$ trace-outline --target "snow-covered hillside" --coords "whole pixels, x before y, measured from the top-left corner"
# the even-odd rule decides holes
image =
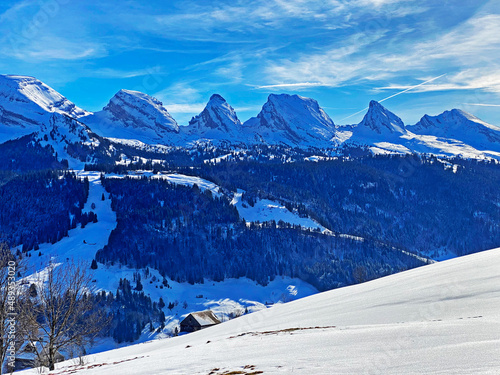
[[[166,301],[177,302],[172,309],[165,308],[166,326],[160,333],[151,333],[146,328],[138,341],[143,341],[157,337],[166,337],[171,336],[184,315],[190,312],[211,308],[222,321],[246,311],[252,312],[267,308],[265,304],[272,304],[304,297],[318,292],[316,288],[297,278],[279,277],[264,286],[246,278],[234,279],[227,279],[221,282],[215,282],[208,280],[203,284],[191,285],[186,282],[180,283],[167,278],[169,288],[165,288],[162,282],[163,278],[157,270],[150,269],[146,275],[142,269],[134,269],[119,265],[105,266],[100,263],[98,269],[90,271],[97,291],[116,292],[120,279],[134,280],[134,274],[141,273],[145,294],[157,302],[161,296]],[[38,255],[26,258],[28,273],[28,280],[34,281],[46,274],[47,264],[63,264],[69,260],[90,264],[96,253],[107,244],[110,235],[117,225],[116,214],[111,208],[111,201],[101,183],[99,172],[91,172],[77,171],[79,178],[89,178],[89,196],[83,211],[97,213],[98,223],[88,223],[84,228],[78,227],[69,231],[68,236],[53,244],[47,243],[41,244],[37,251]],[[164,174],[154,175],[150,172],[139,172],[132,176],[164,179],[172,183],[188,186],[196,185],[203,190],[208,189],[217,197],[222,196],[217,185],[197,177],[175,174]],[[121,346],[108,339],[102,344],[98,345],[91,350]],[[256,220],[274,219],[278,221],[276,215],[270,218],[266,216]],[[124,178],[120,175],[108,175],[107,178]],[[288,211],[291,220],[295,216]]]
[[[78,107],[52,88],[33,77],[12,75],[0,75],[0,97],[4,98],[1,104],[8,109],[17,111],[22,107],[27,112],[36,112],[35,105],[40,109],[47,112],[65,114],[72,117],[77,118],[84,116],[89,113]]]
[[[406,133],[405,125],[400,118],[377,102],[372,100],[369,105],[368,111],[361,122],[360,122],[356,128],[356,135],[360,137],[365,137],[369,138],[378,136],[378,137],[387,139],[394,135],[399,136]]]
[[[313,230],[317,230],[330,232],[330,231],[309,217],[302,217],[296,212],[289,211],[285,206],[278,202],[267,199],[257,199],[253,207],[241,198],[244,191],[240,189],[236,192],[223,191],[221,187],[212,182],[196,176],[190,176],[177,173],[161,173],[155,174],[151,171],[136,171],[128,174],[127,177],[134,178],[141,178],[146,177],[150,179],[162,179],[174,184],[192,187],[193,185],[197,185],[202,191],[208,190],[212,193],[214,197],[230,199],[232,205],[236,207],[240,216],[248,223],[261,223],[270,221],[274,221],[277,223],[281,221],[288,224],[294,225]],[[106,174],[105,178],[125,178],[125,175],[111,174]],[[93,176],[92,173],[80,174]]]
[[[497,374],[500,367],[500,273],[500,248],[431,265],[353,286],[322,293],[241,317],[201,331],[166,340],[151,342],[89,356],[87,365],[77,366],[70,361],[58,364],[54,374],[72,373],[99,374],[227,374],[231,373],[248,374],[311,374]],[[31,370],[22,373],[35,373]]]

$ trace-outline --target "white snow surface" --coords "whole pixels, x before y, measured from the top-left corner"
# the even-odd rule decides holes
[[[450,138],[467,144],[479,150],[490,150],[500,152],[500,128],[484,122],[470,114],[458,109],[454,109],[435,116],[426,115],[416,124],[407,128],[415,134],[430,135],[442,138]]]
[[[68,237],[65,237],[55,244],[45,243],[39,245],[42,256],[38,256],[36,251],[31,258],[26,258],[29,262],[29,270],[39,271],[45,268],[50,261],[55,262],[65,262],[68,258],[77,261],[91,261],[95,256],[96,252],[107,244],[109,236],[116,226],[116,214],[111,208],[111,200],[107,198],[109,195],[101,184],[99,172],[81,172],[77,175],[81,178],[89,178],[89,196],[82,212],[87,212],[92,211],[97,214],[98,219],[98,223],[88,223],[85,228],[78,227],[69,231]],[[105,201],[102,200],[102,193],[105,197]],[[91,208],[93,202],[96,208]]]
[[[336,137],[339,142],[345,142],[360,145],[367,145],[374,154],[389,154],[393,153],[402,154],[414,152],[423,153],[430,153],[441,156],[459,156],[480,159],[493,158],[500,159],[500,128],[490,125],[463,111],[455,109],[434,117],[425,115],[418,124],[411,126],[405,126],[401,119],[377,102],[371,100],[369,109],[362,122],[348,130],[337,131]]]
[[[361,122],[357,126],[355,129],[357,136],[373,137],[374,136],[384,137],[384,139],[390,138],[394,135],[398,136],[406,133],[405,126],[402,120],[397,116],[375,101],[371,101],[369,105],[368,111]]]
[[[298,213],[289,211],[286,207],[278,202],[266,199],[257,199],[257,200],[253,207],[246,202],[242,200],[243,191],[238,189],[238,192],[234,194],[231,204],[236,207],[240,216],[248,222],[262,222],[274,220],[277,224],[281,219],[281,221],[295,225],[299,225],[305,228],[314,229],[318,229],[323,232],[327,229],[308,217],[300,217]]]
[[[63,116],[67,116],[73,118],[79,118],[89,113],[78,107],[60,94],[40,81],[32,77],[7,75],[0,75],[0,143],[36,132],[48,134],[52,129],[53,122],[60,122],[64,121]]]
[[[243,141],[247,139],[247,135],[243,134],[242,125],[235,111],[226,101],[222,96],[214,93],[211,97],[204,110],[198,115],[192,118],[188,126],[180,128],[182,133],[185,134],[185,142],[196,141],[200,139],[221,140]]]
[[[422,267],[369,282],[322,293],[254,313],[193,333],[166,340],[155,341],[97,354],[89,357],[88,365],[76,366],[70,361],[58,364],[54,374],[73,373],[122,375],[183,374],[221,374],[231,371],[239,371],[244,374],[259,371],[265,374],[469,374],[498,374],[500,364],[500,248]],[[20,372],[35,374],[34,370]]]
[[[129,139],[130,140],[137,140],[148,143],[153,143],[168,144],[172,143],[173,136],[179,132],[179,127],[177,123],[163,106],[161,102],[155,98],[141,92],[128,90],[120,90],[110,101],[107,106],[100,111],[82,118],[81,121],[88,125],[93,131],[100,135],[105,137]]]
[[[4,98],[3,103],[9,101],[12,105],[11,109],[16,110],[21,106],[26,106],[27,109],[34,110],[33,105],[37,106],[44,111],[54,113],[54,112],[64,114],[74,118],[79,118],[90,113],[80,108],[56,91],[50,87],[33,77],[13,75],[0,75],[0,97]]]
[[[267,143],[276,144],[283,143],[291,145],[310,146],[314,146],[319,147],[327,145],[332,147],[336,144],[330,141],[335,133],[335,126],[333,121],[319,105],[316,100],[295,95],[281,94],[279,95],[271,94],[258,115],[246,121],[243,125],[248,131],[254,135],[254,141],[259,140]]]

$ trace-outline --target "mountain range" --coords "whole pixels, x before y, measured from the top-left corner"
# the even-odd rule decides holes
[[[134,140],[147,145],[161,145],[191,148],[201,143],[209,143],[214,145],[229,144],[236,146],[246,146],[262,144],[304,148],[335,149],[342,145],[361,145],[369,148],[372,153],[429,153],[448,156],[460,155],[473,158],[500,158],[500,128],[484,122],[472,115],[458,109],[453,109],[436,116],[424,115],[416,125],[405,125],[400,118],[376,101],[370,102],[368,111],[360,123],[352,126],[337,126],[315,100],[296,95],[280,94],[271,94],[258,115],[242,123],[229,103],[219,94],[212,95],[203,111],[192,119],[187,126],[179,126],[160,101],[144,93],[128,90],[120,90],[101,111],[93,113],[80,108],[57,92],[35,78],[9,75],[1,75],[0,80],[0,142],[36,132],[40,138],[47,134],[61,142],[98,142],[97,136],[111,139]]]

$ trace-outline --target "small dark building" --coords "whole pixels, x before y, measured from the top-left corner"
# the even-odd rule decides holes
[[[180,323],[180,328],[181,332],[192,332],[215,325],[220,323],[219,319],[215,315],[211,310],[205,310],[207,311],[196,312],[188,314]]]
[[[15,371],[42,366],[48,367],[48,360],[47,349],[46,347],[42,347],[40,343],[35,343],[36,349],[32,343],[28,343],[21,348],[15,360]],[[63,355],[57,351],[56,353],[55,360],[56,363],[64,361],[65,359]]]

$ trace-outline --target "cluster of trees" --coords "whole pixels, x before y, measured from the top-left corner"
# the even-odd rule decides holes
[[[348,160],[342,159],[314,163],[308,162],[299,162],[283,164],[263,163],[250,161],[238,162],[222,162],[215,165],[204,165],[195,170],[197,174],[233,191],[237,188],[245,189],[250,204],[257,198],[268,198],[280,201],[287,206],[316,219],[325,226],[337,232],[351,234],[380,241],[413,251],[432,255],[433,249],[443,249],[458,256],[498,246],[500,242],[500,189],[500,166],[495,161],[485,162],[457,158],[444,161],[431,156],[408,155],[404,156],[365,156]]]
[[[201,283],[207,278],[217,281],[232,277],[247,277],[265,285],[277,275],[299,277],[323,290],[359,282],[354,271],[361,266],[366,280],[425,264],[416,258],[375,241],[359,241],[353,238],[323,234],[297,227],[272,222],[247,227],[227,198],[214,198],[209,191],[203,192],[195,186],[189,187],[172,185],[165,181],[125,178],[125,179],[103,179],[103,184],[111,195],[113,208],[117,214],[117,227],[111,234],[108,245],[98,252],[96,258],[103,263],[119,262],[137,268],[152,267],[159,270],[161,274],[180,282]]]
[[[58,161],[57,156],[52,147],[48,145],[43,148],[33,135],[28,135],[21,138],[0,144],[0,186],[17,176],[31,171],[54,170],[60,170],[65,169],[69,166],[67,160]]]
[[[46,242],[55,243],[65,236],[72,227],[76,227],[77,222],[96,220],[95,215],[82,215],[82,209],[88,196],[89,188],[89,183],[87,179],[83,180],[78,179],[74,173],[45,170],[45,171],[25,173],[12,179],[0,187],[0,241],[7,242],[10,247],[23,244],[23,251],[28,251],[32,249],[37,249],[39,244]]]
[[[250,160],[276,164],[294,161],[300,161],[309,156],[318,155],[328,156],[341,154],[349,157],[370,154],[366,148],[353,147],[345,147],[335,151],[329,150],[293,148],[285,145],[243,145],[221,144],[214,146],[211,142],[201,143],[191,149],[180,147],[172,147],[144,145],[139,148],[112,142],[107,139],[100,139],[99,146],[78,144],[72,145],[67,151],[75,157],[85,160],[84,155],[92,155],[93,162],[85,166],[86,170],[99,171],[110,173],[124,173],[129,170],[146,169],[152,170],[160,167],[160,163],[165,169],[172,169],[183,167],[201,166],[207,163],[214,163],[217,158],[223,157],[227,160]],[[128,165],[117,164],[124,154],[130,160],[138,159],[142,161],[132,163]]]
[[[145,295],[141,288],[136,288],[140,284],[140,280],[136,280],[136,287],[134,288],[128,279],[120,279],[118,288],[115,295],[109,292],[106,301],[106,307],[110,312],[111,320],[111,324],[107,334],[112,337],[117,343],[126,342],[132,342],[136,340],[140,337],[142,331],[147,327],[151,332],[154,331],[153,321],[159,323],[158,329],[163,329],[165,325],[165,315],[162,309],[165,305],[163,301],[153,302],[150,297]]]
[[[29,171],[52,169],[65,169],[69,166],[67,160],[60,162],[53,148],[49,145],[42,147],[33,135],[28,135],[18,139],[6,141],[0,145],[0,171],[10,171],[14,173],[21,173]]]

